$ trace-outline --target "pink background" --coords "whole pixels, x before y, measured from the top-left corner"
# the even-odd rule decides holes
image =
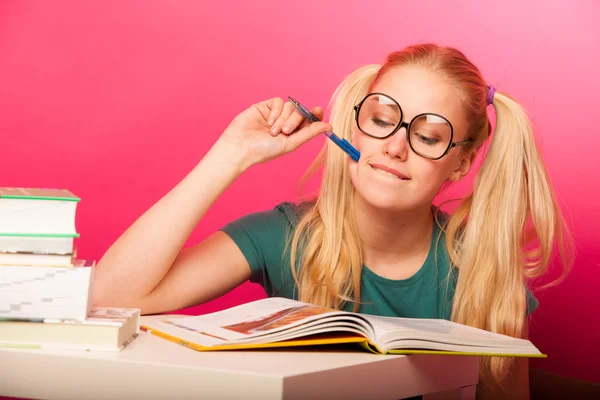
[[[532,341],[550,358],[533,361],[532,365],[570,376],[600,381],[599,346],[600,271],[597,232],[598,163],[600,144],[598,125],[600,50],[600,3],[593,1],[470,1],[468,8],[435,1],[325,1],[204,2],[196,1],[0,1],[0,132],[2,139],[0,186],[67,187],[82,198],[78,211],[79,249],[81,258],[97,259],[132,222],[190,171],[236,114],[254,102],[274,96],[293,96],[310,105],[326,106],[331,93],[343,77],[359,65],[382,61],[386,54],[411,43],[432,41],[460,48],[478,65],[489,82],[518,98],[530,110],[549,169],[577,243],[578,255],[573,271],[562,285],[537,293],[540,303],[531,326]],[[298,180],[325,140],[320,137],[290,155],[250,170],[230,187],[209,212],[188,242],[192,245],[237,216],[270,208],[283,200],[294,200]],[[222,298],[184,312],[197,313],[212,311],[264,296],[260,286],[246,284]],[[464,184],[443,195],[462,193]]]

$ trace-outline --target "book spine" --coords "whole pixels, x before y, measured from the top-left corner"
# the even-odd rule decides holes
[[[183,339],[181,339],[145,326],[141,326],[140,328],[147,333],[151,334],[175,343],[185,347],[200,351],[205,351],[212,350],[214,349],[210,347],[200,346]]]
[[[0,236],[13,237],[31,237],[52,238],[52,237],[59,238],[66,238],[70,237],[79,238],[81,234],[77,233],[20,233],[0,232]]]

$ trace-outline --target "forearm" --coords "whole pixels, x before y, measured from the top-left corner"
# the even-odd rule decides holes
[[[176,186],[145,213],[130,227],[121,236],[108,250],[99,262],[95,273],[94,288],[95,303],[105,303],[108,298],[118,299],[141,298],[147,296],[165,276],[187,239],[210,207],[222,193],[243,171],[241,160],[235,148],[219,140],[192,171]]]

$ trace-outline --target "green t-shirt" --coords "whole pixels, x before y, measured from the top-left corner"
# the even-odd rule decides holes
[[[452,304],[456,283],[456,268],[449,274],[450,264],[445,244],[445,235],[434,222],[431,246],[426,260],[421,268],[411,277],[403,280],[391,280],[378,275],[363,264],[361,280],[360,313],[394,317],[450,319]],[[268,211],[253,213],[240,218],[224,226],[221,230],[230,236],[243,253],[251,268],[251,282],[261,284],[269,297],[276,296],[297,299],[297,292],[290,265],[290,257],[285,245],[289,234],[295,227],[300,214],[300,207],[292,203],[285,202]],[[527,315],[537,308],[538,302],[531,291],[527,290]],[[344,309],[351,311],[355,304],[349,302]]]

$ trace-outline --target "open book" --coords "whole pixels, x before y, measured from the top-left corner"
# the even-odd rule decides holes
[[[249,349],[347,343],[357,343],[366,349],[380,354],[446,354],[491,356],[546,357],[530,341],[511,337],[439,319],[417,319],[384,317],[334,310],[284,298],[267,298],[206,315],[172,318],[167,315],[163,319],[147,324],[141,323],[141,329],[184,346],[200,351]]]

